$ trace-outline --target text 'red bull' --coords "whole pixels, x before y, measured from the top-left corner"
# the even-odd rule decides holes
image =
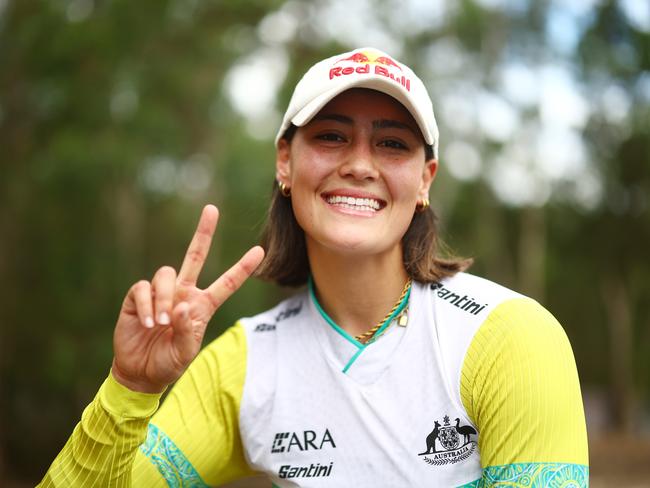
[[[330,69],[329,76],[330,80],[336,77],[350,75],[354,73],[363,74],[369,74],[371,65],[369,64],[363,64],[362,66],[352,67],[334,67]],[[374,74],[384,76],[391,79],[400,84],[408,91],[410,91],[410,80],[403,75],[396,76],[392,73],[384,66],[374,65]]]

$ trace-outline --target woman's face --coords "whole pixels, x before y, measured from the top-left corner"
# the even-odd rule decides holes
[[[277,153],[277,179],[291,188],[292,205],[297,221],[305,232],[308,248],[322,247],[343,254],[367,255],[401,251],[400,242],[410,223],[418,200],[426,198],[437,168],[437,160],[425,161],[424,142],[416,123],[408,111],[393,98],[380,92],[364,89],[351,89],[334,98],[304,127],[298,128],[291,142],[281,139]]]

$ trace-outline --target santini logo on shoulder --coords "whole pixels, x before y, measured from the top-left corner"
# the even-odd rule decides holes
[[[475,299],[459,293],[456,293],[437,282],[430,285],[431,289],[434,290],[439,298],[452,304],[458,308],[473,315],[477,315],[485,309],[489,305],[477,302]]]
[[[275,318],[273,323],[264,322],[256,325],[254,332],[260,332],[275,331],[278,323],[282,321],[290,318],[297,315],[301,312],[302,308],[302,302],[298,302],[297,306],[288,308],[281,311],[277,314]]]

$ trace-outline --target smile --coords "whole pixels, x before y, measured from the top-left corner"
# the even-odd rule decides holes
[[[325,201],[329,204],[353,210],[375,212],[381,209],[382,205],[380,201],[372,198],[357,198],[349,196],[331,195],[325,197]]]

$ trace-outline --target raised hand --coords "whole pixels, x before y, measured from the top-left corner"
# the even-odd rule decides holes
[[[118,319],[114,334],[114,356],[112,372],[117,381],[132,390],[151,393],[162,391],[168,385],[176,381],[199,352],[207,324],[215,312],[243,283],[261,262],[265,252],[258,246],[253,247],[233,266],[205,289],[199,289],[196,283],[207,257],[218,219],[218,209],[212,205],[207,205],[203,210],[197,229],[190,244],[178,275],[173,267],[163,266],[155,274],[151,282],[143,280],[134,284],[126,295]]]

